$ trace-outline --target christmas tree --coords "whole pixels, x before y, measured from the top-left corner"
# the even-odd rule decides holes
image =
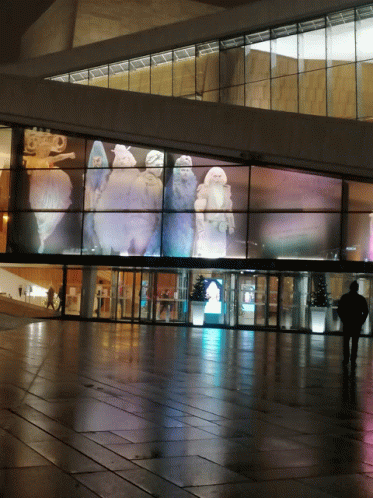
[[[190,300],[193,301],[198,301],[203,302],[207,300],[206,297],[206,292],[205,288],[204,277],[201,275],[199,275],[193,287],[193,291],[190,295]]]
[[[330,304],[330,294],[327,290],[325,275],[321,274],[315,274],[313,277],[314,288],[315,290],[311,293],[309,305],[313,307],[328,307]]]

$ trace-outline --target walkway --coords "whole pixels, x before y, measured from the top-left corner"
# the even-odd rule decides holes
[[[0,497],[5,498],[150,498],[209,498],[284,497],[288,498],[373,497],[373,339],[365,337],[361,339],[356,376],[344,375],[341,366],[342,337],[280,333],[129,325],[46,321],[0,331]]]

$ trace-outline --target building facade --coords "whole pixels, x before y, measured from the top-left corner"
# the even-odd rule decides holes
[[[257,24],[244,24],[254,7],[248,6],[206,18],[199,40],[193,39],[199,19],[181,23],[187,30],[177,37],[173,24],[158,31],[127,36],[119,58],[118,46],[112,60],[106,58],[114,40],[1,68],[0,95],[1,226],[0,243],[3,299],[16,299],[28,305],[44,306],[47,289],[54,288],[56,308],[61,303],[56,294],[61,290],[62,315],[117,320],[188,324],[193,320],[190,294],[198,277],[202,276],[206,296],[204,324],[208,325],[316,330],[312,320],[313,308],[325,308],[326,331],[337,332],[340,326],[336,311],[337,300],[354,278],[371,304],[373,297],[373,182],[370,71],[373,31],[373,13],[370,5],[341,1],[296,9],[291,23],[288,14],[274,9],[269,16],[267,2],[258,3]],[[96,64],[79,66],[86,54]],[[363,332],[371,333],[368,319]]]

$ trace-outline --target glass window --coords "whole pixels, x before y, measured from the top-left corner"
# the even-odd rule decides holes
[[[129,90],[129,65],[128,61],[123,61],[109,65],[109,88],[117,89],[122,90]]]
[[[10,168],[11,152],[12,132],[12,128],[0,128],[0,170]]]
[[[245,49],[243,45],[244,41],[243,37],[239,37],[232,40],[226,40],[221,42],[220,51],[220,87],[222,88],[231,87],[237,85],[242,85],[244,82],[244,67]]]
[[[357,77],[357,88],[358,110],[358,115],[359,119],[373,119],[373,89],[371,83],[373,79],[373,60],[368,60],[370,61],[359,62],[356,67]]]
[[[4,253],[6,252],[7,244],[7,240],[8,224],[10,216],[7,212],[0,212],[0,252]]]
[[[101,87],[108,88],[109,83],[108,82],[108,67],[107,65],[99,67],[90,69],[89,72],[89,85],[92,86],[96,86]]]
[[[318,259],[333,260],[339,258],[340,232],[340,215],[336,213],[251,213],[249,221],[248,258],[281,258]]]
[[[356,119],[356,68],[355,64],[349,64],[328,68],[327,79],[328,88],[327,93],[327,115],[333,117]]]
[[[82,284],[82,271],[81,267],[73,267],[69,266],[67,273],[66,295],[65,304],[65,314],[70,315],[80,315],[81,294]]]
[[[242,106],[244,105],[244,85],[239,85],[241,86],[236,86],[228,88],[222,88],[220,91],[220,102],[226,104],[230,104]]]
[[[93,254],[102,254],[106,255],[115,254],[124,256],[129,255],[139,255],[160,256],[160,243],[161,213],[129,212],[124,213],[112,212],[93,212],[84,214],[83,252]]]
[[[82,84],[83,85],[88,85],[89,78],[88,74],[88,70],[82,70],[76,72],[70,73],[70,83]]]
[[[151,60],[151,93],[161,95],[172,96],[172,52],[170,51],[152,55]]]
[[[150,93],[150,56],[146,56],[139,58],[130,60],[129,63],[129,90],[135,92]]]
[[[0,170],[0,212],[8,211],[9,199],[9,189],[10,175],[10,171],[8,170]]]
[[[12,213],[11,226],[12,227],[8,250],[12,252],[60,254],[80,254],[81,250],[81,213],[51,211],[36,212],[16,212]]]
[[[264,32],[258,33],[251,35],[247,35],[245,38],[246,43],[245,50],[245,70],[246,74],[245,81],[250,82],[258,81],[268,79],[270,78],[270,34],[268,30]]]
[[[271,73],[272,77],[277,77],[298,73],[298,66],[297,27],[296,25],[290,25],[288,26],[284,26],[272,30],[271,51]]]
[[[53,81],[66,82],[64,83],[69,82],[69,74],[63,74],[65,75],[60,75],[49,78]]]
[[[356,43],[357,59],[358,61],[365,60],[373,58],[373,5],[371,4],[356,8]]]
[[[272,110],[284,111],[291,112],[298,112],[298,78],[297,74],[292,76],[289,76],[278,78],[271,80],[271,88],[272,96],[271,102]]]
[[[59,168],[64,169],[75,168],[82,169],[85,165],[85,140],[73,137],[69,137],[55,133],[30,130],[26,129],[24,137],[25,149],[25,154],[23,158],[25,165],[27,169],[42,169]]]
[[[200,100],[208,102],[219,102],[219,96],[220,98],[219,91],[220,90],[213,90],[215,91],[203,92],[202,95],[196,95],[196,100]]]
[[[326,115],[326,70],[317,70],[304,73],[299,75],[299,112],[306,114],[324,116]]]
[[[299,55],[299,72],[310,71],[325,68],[326,62],[326,32],[324,27],[325,23],[324,19],[318,19],[311,22],[303,23],[299,25],[298,45]]]
[[[245,90],[245,105],[248,107],[252,107],[266,109],[270,109],[270,80],[261,81],[247,84],[246,83]]]
[[[328,66],[334,66],[355,61],[355,36],[354,9],[344,11],[332,14],[327,17],[327,62]]]
[[[174,60],[173,65],[173,96],[194,96],[196,92],[196,69],[195,46],[191,46],[178,49],[173,51],[173,56]]]
[[[253,166],[251,170],[250,195],[250,210],[275,210],[279,209],[288,210],[340,210],[341,206],[341,194],[342,182],[338,179],[315,175],[299,172]]]
[[[373,211],[373,184],[371,183],[355,182],[349,181],[345,183],[347,183],[348,189],[348,211],[365,211],[369,213]]]
[[[347,236],[345,252],[347,260],[356,261],[373,261],[373,218],[371,213],[348,213],[347,226]]]
[[[197,45],[196,50],[196,86],[197,100],[200,95],[204,100],[215,101],[219,101],[206,98],[204,98],[205,93],[210,92],[219,88],[219,42],[215,41]]]

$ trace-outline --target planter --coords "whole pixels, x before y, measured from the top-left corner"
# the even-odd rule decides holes
[[[325,331],[326,317],[327,307],[311,307],[311,328],[312,332],[319,333],[324,333]]]
[[[193,325],[203,325],[204,323],[204,318],[205,302],[203,301],[192,301],[191,305],[192,309],[192,321]]]

